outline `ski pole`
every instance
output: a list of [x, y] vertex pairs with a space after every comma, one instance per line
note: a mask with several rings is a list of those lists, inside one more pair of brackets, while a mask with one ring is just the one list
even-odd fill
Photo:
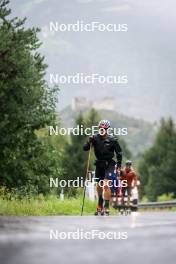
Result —
[[116, 173], [118, 184], [117, 190], [116, 191], [116, 206], [118, 209], [118, 204], [119, 204], [118, 200], [120, 188], [119, 184], [120, 178], [120, 172], [119, 174], [118, 169], [116, 166]]
[[[90, 160], [92, 147], [92, 143], [91, 142], [88, 156], [87, 166], [86, 171], [86, 175], [85, 182], [87, 180], [88, 176], [89, 169], [90, 165]], [[86, 185], [84, 184], [83, 200], [82, 203], [81, 216], [83, 215], [84, 204], [85, 198], [86, 189]]]

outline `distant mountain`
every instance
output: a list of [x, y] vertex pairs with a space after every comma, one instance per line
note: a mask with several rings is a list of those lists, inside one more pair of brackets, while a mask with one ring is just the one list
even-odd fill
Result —
[[[115, 76], [124, 75], [128, 76], [128, 85], [111, 84], [105, 83], [86, 84], [60, 83], [59, 86], [61, 91], [59, 100], [58, 111], [63, 108], [76, 96], [83, 96], [91, 100], [99, 100], [105, 97], [110, 96], [114, 98], [118, 110], [124, 114], [133, 117], [151, 121], [157, 121], [164, 117], [172, 116], [175, 120], [176, 106], [175, 102], [176, 92], [175, 86], [176, 78], [176, 54], [175, 50], [176, 34], [176, 19], [175, 15], [176, 1], [172, 0], [171, 1], [157, 0], [153, 1], [145, 0], [140, 1], [94, 0], [69, 0], [65, 1], [51, 0], [12, 0], [10, 4], [13, 16], [17, 16], [21, 18], [27, 17], [26, 26], [37, 27], [42, 28], [39, 36], [43, 44], [40, 50], [45, 57], [49, 67], [47, 73], [47, 80], [50, 73], [58, 73], [58, 75], [73, 75], [77, 73], [92, 74], [99, 74], [105, 76], [111, 75]], [[59, 25], [64, 24], [73, 24], [78, 22], [83, 20], [84, 24], [88, 23], [97, 22], [106, 25], [110, 23], [115, 25], [124, 24], [128, 24], [128, 31], [124, 32], [92, 31], [94, 32], [54, 31], [50, 31], [50, 22], [58, 22]]]
[[[98, 111], [102, 119], [107, 119], [111, 121], [112, 127], [119, 128], [127, 128], [128, 130], [128, 135], [124, 136], [119, 136], [124, 139], [128, 146], [131, 152], [135, 155], [143, 151], [151, 146], [154, 140], [155, 135], [156, 131], [154, 124], [142, 120], [129, 117], [115, 111], [109, 110], [100, 110]], [[66, 127], [66, 128], [75, 126], [74, 125], [74, 121], [79, 112], [72, 109], [71, 106], [67, 106], [66, 108], [62, 110], [59, 114], [59, 116], [61, 120], [62, 126]], [[85, 113], [89, 110], [83, 110], [82, 113]]]

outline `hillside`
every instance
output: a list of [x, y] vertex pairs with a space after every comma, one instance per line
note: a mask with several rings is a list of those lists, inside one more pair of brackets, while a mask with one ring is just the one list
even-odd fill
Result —
[[[126, 127], [128, 130], [128, 135], [124, 136], [121, 136], [126, 142], [128, 145], [128, 147], [134, 155], [136, 155], [140, 152], [142, 152], [146, 149], [150, 147], [152, 145], [155, 135], [155, 131], [154, 126], [152, 123], [144, 121], [144, 120], [132, 118], [124, 115], [115, 111], [105, 110], [100, 110], [99, 113], [102, 118], [102, 119], [106, 119], [110, 120], [113, 127], [119, 128]], [[59, 113], [59, 117], [61, 120], [62, 126], [66, 127], [73, 127], [75, 118], [79, 113], [78, 111], [73, 111], [70, 106], [68, 106]], [[83, 112], [86, 113], [86, 110]]]

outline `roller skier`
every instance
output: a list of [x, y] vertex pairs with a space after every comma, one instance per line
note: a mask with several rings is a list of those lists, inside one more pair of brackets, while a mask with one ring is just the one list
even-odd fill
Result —
[[[96, 185], [98, 196], [98, 202], [97, 209], [95, 215], [101, 214], [102, 215], [104, 214], [109, 215], [109, 208], [111, 196], [111, 190], [110, 186], [111, 176], [115, 169], [115, 168], [120, 169], [122, 160], [122, 151], [120, 146], [116, 138], [107, 131], [110, 127], [110, 122], [107, 120], [101, 120], [98, 125], [99, 129], [99, 133], [94, 135], [89, 138], [88, 142], [84, 145], [83, 149], [86, 151], [90, 150], [90, 147], [93, 147], [96, 159], [94, 163], [96, 167], [95, 171]], [[116, 156], [116, 161], [114, 160], [114, 156]]]

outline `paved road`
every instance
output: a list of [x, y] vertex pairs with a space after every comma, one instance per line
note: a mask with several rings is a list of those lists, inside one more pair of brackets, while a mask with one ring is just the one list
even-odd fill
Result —
[[[71, 263], [75, 264], [100, 263], [117, 263], [168, 264], [176, 264], [176, 213], [161, 212], [159, 213], [139, 213], [128, 216], [102, 216], [96, 217], [92, 216], [74, 217], [67, 216], [37, 217], [0, 217], [0, 264], [51, 264], [60, 263], [64, 264]], [[80, 237], [86, 234], [89, 231], [89, 239], [77, 239], [79, 234]], [[112, 233], [115, 239], [112, 240]]]

